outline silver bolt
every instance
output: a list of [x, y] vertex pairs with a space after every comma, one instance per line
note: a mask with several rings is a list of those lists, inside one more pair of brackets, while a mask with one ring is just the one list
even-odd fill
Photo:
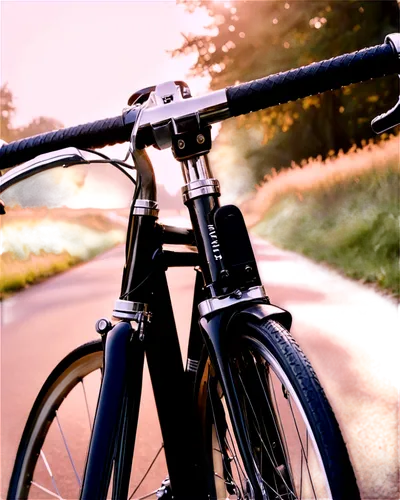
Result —
[[229, 277], [229, 271], [224, 269], [225, 270], [221, 270], [220, 275], [222, 279], [225, 279]]
[[98, 325], [99, 329], [103, 331], [107, 327], [107, 323], [106, 320], [103, 319], [99, 321]]
[[205, 138], [204, 135], [200, 134], [197, 136], [197, 140], [198, 144], [203, 144], [205, 142]]
[[185, 142], [181, 139], [179, 140], [178, 141], [178, 148], [180, 149], [184, 149], [185, 145]]
[[237, 299], [240, 299], [242, 296], [242, 292], [238, 289], [236, 290], [232, 293], [232, 296]]

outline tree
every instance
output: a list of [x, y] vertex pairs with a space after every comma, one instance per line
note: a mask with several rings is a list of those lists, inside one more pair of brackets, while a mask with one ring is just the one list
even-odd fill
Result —
[[15, 137], [19, 139], [39, 134], [58, 129], [63, 128], [63, 124], [57, 120], [50, 118], [41, 116], [34, 119], [27, 125], [21, 127], [14, 130]]
[[7, 142], [11, 142], [12, 138], [11, 122], [15, 109], [13, 105], [13, 98], [12, 93], [6, 83], [0, 87], [0, 104], [1, 108], [0, 121], [0, 138]]
[[[16, 185], [4, 193], [2, 197], [7, 204], [19, 203], [22, 206], [56, 205], [62, 202], [66, 198], [80, 190], [83, 186], [87, 169], [80, 167], [79, 171], [73, 167], [68, 169], [58, 169], [46, 171], [34, 176], [27, 180]], [[43, 116], [34, 119], [27, 125], [17, 128], [12, 128], [12, 119], [15, 112], [12, 93], [6, 84], [0, 88], [1, 94], [1, 125], [0, 136], [4, 141], [9, 142], [58, 129], [63, 128], [63, 125], [59, 121]]]
[[[377, 2], [348, 0], [344, 1], [321, 1], [307, 2], [297, 1], [251, 2], [211, 2], [199, 0], [195, 2], [183, 2], [189, 10], [206, 9], [213, 20], [206, 36], [186, 35], [183, 45], [173, 52], [174, 56], [191, 51], [197, 52], [198, 58], [191, 71], [194, 75], [207, 74], [211, 75], [211, 88], [216, 89], [331, 57], [372, 45], [382, 43], [385, 35], [399, 30], [399, 10], [396, 0], [388, 0]], [[394, 76], [289, 103], [245, 116], [236, 119], [236, 129], [242, 129], [240, 134], [245, 134], [250, 127], [261, 129], [263, 138], [254, 150], [248, 149], [245, 155], [255, 163], [255, 180], [262, 178], [268, 170], [265, 164], [274, 169], [289, 165], [291, 160], [300, 161], [311, 156], [328, 155], [331, 151], [348, 150], [352, 145], [374, 136], [369, 124], [372, 118], [385, 111], [397, 100], [397, 77]], [[224, 124], [221, 133], [232, 133], [232, 127]]]

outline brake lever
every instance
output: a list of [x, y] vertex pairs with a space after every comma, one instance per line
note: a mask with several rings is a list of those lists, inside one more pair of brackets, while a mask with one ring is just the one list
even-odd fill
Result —
[[[400, 124], [400, 95], [399, 99], [396, 105], [386, 112], [378, 116], [372, 120], [371, 125], [372, 129], [376, 134], [380, 134], [387, 131], [396, 126]], [[397, 54], [400, 62], [400, 34], [398, 33], [387, 35], [384, 42], [391, 45], [393, 49]], [[399, 76], [400, 79], [400, 73]]]
[[132, 130], [130, 140], [129, 148], [125, 162], [131, 153], [133, 159], [136, 151], [136, 139], [140, 124], [141, 120], [142, 114], [146, 106], [146, 103], [142, 104], [136, 104], [131, 108], [126, 111], [134, 111], [134, 117], [132, 120], [134, 124]]
[[387, 112], [380, 115], [371, 121], [371, 125], [372, 129], [376, 134], [380, 134], [387, 131], [396, 126], [400, 124], [400, 96], [397, 104]]

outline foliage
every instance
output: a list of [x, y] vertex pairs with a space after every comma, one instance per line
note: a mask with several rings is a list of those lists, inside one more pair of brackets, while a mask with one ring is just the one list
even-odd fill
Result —
[[263, 219], [255, 228], [257, 233], [286, 248], [300, 252], [318, 261], [322, 261], [332, 265], [350, 277], [373, 283], [399, 297], [400, 270], [399, 263], [399, 187], [400, 179], [398, 139], [394, 139], [378, 145], [370, 144], [364, 148], [325, 162], [316, 160], [302, 167], [294, 166], [270, 177], [254, 198], [246, 205], [248, 215], [257, 213]]
[[7, 85], [6, 84], [0, 87], [0, 104], [1, 108], [0, 119], [0, 137], [7, 142], [10, 142], [12, 136], [11, 131], [11, 118], [15, 111], [15, 108], [13, 104], [12, 94]]
[[[59, 169], [43, 172], [15, 186], [1, 196], [8, 205], [17, 203], [23, 206], [56, 205], [72, 194], [76, 193], [83, 185], [86, 170], [81, 167], [78, 172], [76, 169]], [[12, 121], [15, 110], [12, 93], [7, 84], [0, 87], [1, 109], [1, 124], [0, 135], [3, 140], [7, 142], [15, 141], [21, 139], [46, 132], [63, 128], [63, 124], [56, 120], [42, 116], [34, 119], [27, 125], [15, 128], [12, 127]]]
[[[184, 5], [191, 10], [206, 9], [213, 20], [206, 36], [186, 35], [183, 45], [174, 52], [175, 56], [193, 51], [199, 55], [192, 69], [194, 75], [207, 74], [211, 75], [211, 88], [216, 89], [289, 69], [383, 42], [385, 35], [399, 30], [399, 11], [397, 1], [391, 0], [373, 2], [352, 0], [344, 1], [322, 0], [310, 2], [297, 1], [221, 2], [201, 0], [195, 2], [183, 0]], [[272, 168], [279, 168], [304, 158], [315, 157], [321, 153], [325, 158], [330, 152], [347, 151], [353, 144], [360, 145], [362, 140], [373, 136], [370, 126], [371, 119], [389, 108], [397, 99], [397, 77], [393, 76], [319, 95], [247, 115], [236, 120], [236, 129], [241, 129], [240, 134], [245, 137], [250, 126], [262, 130], [262, 138], [256, 146], [246, 148], [243, 157], [247, 161], [251, 158], [254, 175], [253, 181], [261, 178]], [[232, 127], [224, 123], [221, 134], [232, 137]]]
[[126, 232], [120, 226], [99, 210], [79, 210], [49, 209], [45, 207], [30, 209], [15, 208], [7, 208], [7, 214], [2, 216], [0, 232], [0, 294], [8, 295], [24, 287], [45, 279], [57, 273], [62, 272], [79, 263], [90, 259], [124, 241]]

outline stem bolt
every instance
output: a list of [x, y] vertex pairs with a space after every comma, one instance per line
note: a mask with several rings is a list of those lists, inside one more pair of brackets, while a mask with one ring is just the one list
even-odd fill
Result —
[[185, 147], [185, 142], [181, 139], [179, 139], [177, 144], [179, 149], [184, 149]]
[[205, 138], [203, 134], [199, 134], [198, 136], [197, 134], [197, 140], [198, 144], [203, 144], [205, 142]]

